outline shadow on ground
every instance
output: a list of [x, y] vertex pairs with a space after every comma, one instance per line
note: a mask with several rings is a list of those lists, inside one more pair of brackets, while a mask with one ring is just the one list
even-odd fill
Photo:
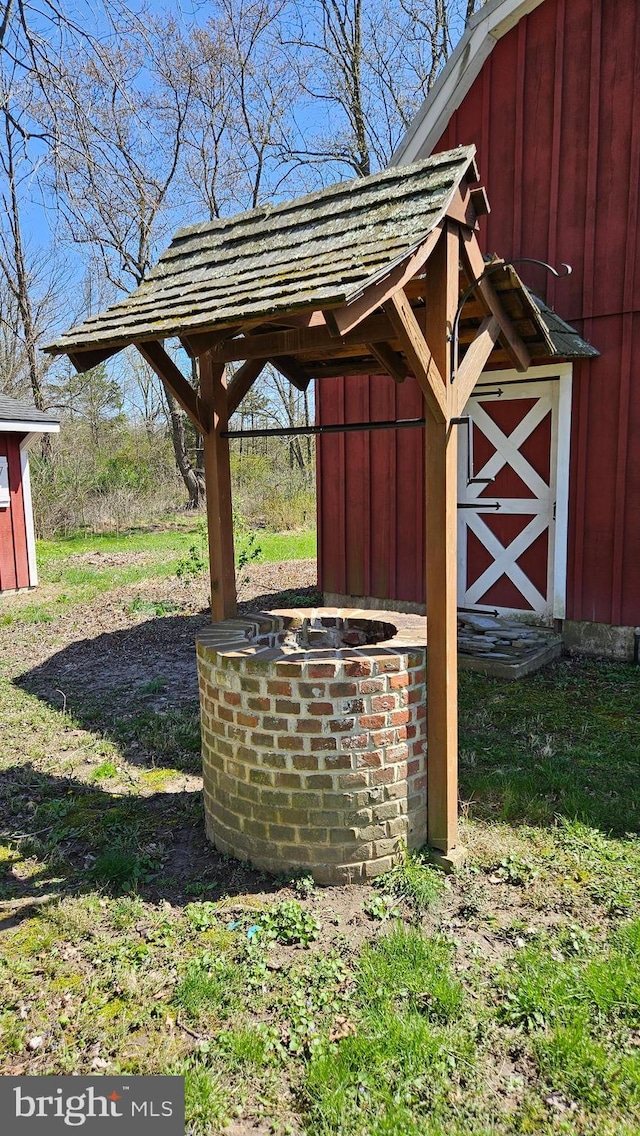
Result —
[[[62, 740], [81, 729], [115, 746], [118, 770], [107, 786], [97, 782], [94, 768], [83, 757], [70, 772], [67, 751], [60, 752], [61, 775], [55, 774], [55, 740], [42, 725], [43, 769], [30, 762], [17, 762], [0, 771], [0, 842], [10, 853], [8, 860], [0, 860], [0, 900], [9, 905], [7, 918], [12, 921], [35, 905], [66, 895], [98, 888], [113, 894], [133, 889], [144, 898], [182, 904], [197, 898], [213, 899], [275, 890], [279, 883], [217, 853], [205, 836], [199, 776], [201, 769], [199, 715], [195, 646], [196, 633], [210, 623], [208, 610], [197, 614], [156, 617], [131, 627], [72, 642], [43, 663], [15, 678], [15, 685], [58, 711]], [[317, 603], [317, 590], [310, 588], [259, 596], [240, 606], [240, 611]]]
[[[125, 759], [134, 765], [147, 768], [168, 767], [184, 773], [198, 774], [201, 768], [195, 639], [198, 633], [210, 624], [208, 609], [194, 615], [176, 615], [153, 618], [128, 628], [74, 641], [39, 665], [14, 679], [17, 686], [65, 713], [81, 727], [98, 733], [114, 742]], [[277, 607], [309, 605], [318, 601], [318, 592], [313, 588], [257, 596], [249, 603], [239, 604], [240, 614]]]
[[199, 898], [214, 900], [227, 896], [243, 896], [275, 890], [277, 882], [217, 853], [205, 836], [200, 792], [157, 793], [149, 796], [118, 796], [78, 780], [44, 774], [28, 763], [12, 766], [0, 772], [0, 805], [2, 809], [0, 843], [13, 854], [0, 864], [0, 898], [6, 911], [0, 917], [0, 930], [32, 909], [65, 896], [98, 889], [108, 894], [121, 894], [135, 890], [141, 897], [153, 901], [166, 900], [176, 907]]

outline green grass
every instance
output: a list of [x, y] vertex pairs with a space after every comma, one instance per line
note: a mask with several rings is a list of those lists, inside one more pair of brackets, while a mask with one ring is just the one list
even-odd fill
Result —
[[[53, 563], [75, 556], [96, 552], [106, 557], [115, 554], [144, 553], [154, 560], [167, 559], [171, 563], [176, 561], [188, 551], [197, 529], [197, 522], [193, 521], [175, 529], [161, 532], [138, 530], [116, 535], [79, 534], [56, 540], [38, 540], [37, 545], [37, 554], [43, 580], [46, 574], [53, 571]], [[256, 538], [262, 550], [263, 559], [267, 561], [279, 561], [288, 559], [313, 558], [316, 554], [316, 531], [278, 533], [256, 530]], [[64, 574], [73, 573], [74, 569], [66, 568]], [[76, 569], [81, 575], [84, 570]]]
[[491, 821], [552, 825], [557, 814], [586, 822], [615, 835], [640, 831], [640, 794], [636, 793], [640, 768], [640, 747], [634, 723], [640, 721], [640, 669], [622, 665], [566, 661], [512, 685], [466, 673], [460, 675], [461, 783], [463, 798], [476, 801], [475, 814]]
[[293, 559], [313, 559], [316, 555], [316, 532], [312, 530], [307, 532], [273, 533], [259, 531], [256, 537], [257, 543], [262, 551], [262, 560], [269, 562], [278, 562]]
[[[43, 698], [8, 679], [28, 664], [29, 644], [57, 629], [8, 625], [2, 628], [0, 787], [0, 897], [10, 904], [0, 935], [0, 1073], [174, 1073], [185, 1075], [188, 1129], [198, 1136], [214, 1136], [228, 1128], [324, 1136], [635, 1136], [640, 1130], [640, 857], [638, 798], [640, 668], [567, 659], [517, 684], [461, 674], [461, 759], [462, 835], [470, 850], [468, 866], [446, 881], [418, 852], [407, 853], [374, 890], [322, 889], [301, 878], [269, 882], [206, 844], [199, 782], [199, 724], [196, 704], [175, 701], [171, 674], [164, 670], [106, 698], [83, 696], [49, 672]], [[121, 541], [160, 541], [136, 572], [170, 562], [179, 537], [187, 548], [193, 535], [187, 527], [174, 534], [150, 533], [110, 539], [110, 555], [127, 549]], [[60, 541], [48, 561], [68, 599], [74, 592], [64, 573], [86, 570], [57, 551], [84, 545]], [[123, 615], [167, 615], [140, 580], [139, 601]], [[89, 622], [77, 637], [103, 634]], [[366, 904], [375, 901], [377, 917], [367, 917]], [[94, 584], [76, 579], [77, 594]]]
[[[192, 519], [166, 531], [135, 530], [117, 535], [78, 534], [62, 539], [37, 541], [37, 554], [41, 584], [49, 587], [50, 593], [42, 603], [20, 597], [15, 605], [0, 613], [0, 625], [51, 623], [71, 606], [95, 602], [104, 594], [115, 590], [142, 586], [147, 580], [171, 578], [186, 561], [195, 542], [202, 552], [198, 557], [204, 565], [205, 537], [197, 526], [203, 523]], [[278, 562], [291, 559], [313, 559], [316, 555], [316, 531], [274, 533], [256, 529], [255, 542], [261, 551], [260, 560], [264, 562]], [[180, 612], [189, 594], [188, 587], [180, 586], [172, 601], [147, 600], [140, 594], [130, 601], [128, 610], [148, 617], [159, 617]], [[91, 562], [83, 564], [74, 559], [91, 553]], [[199, 578], [206, 580], [204, 571]], [[191, 576], [187, 573], [187, 586]]]
[[353, 1034], [345, 1038], [337, 1048], [323, 1046], [309, 1063], [304, 1084], [311, 1130], [321, 1136], [339, 1132], [343, 1136], [367, 1132], [381, 1136], [400, 1136], [428, 1131], [433, 1121], [447, 1113], [446, 1103], [452, 1080], [457, 1080], [457, 1070], [468, 1066], [472, 1049], [464, 1030], [448, 1024], [460, 1017], [464, 999], [462, 988], [451, 972], [452, 950], [445, 942], [427, 939], [416, 929], [396, 929], [375, 944], [364, 948], [357, 967], [355, 995], [349, 1006], [355, 1020]]

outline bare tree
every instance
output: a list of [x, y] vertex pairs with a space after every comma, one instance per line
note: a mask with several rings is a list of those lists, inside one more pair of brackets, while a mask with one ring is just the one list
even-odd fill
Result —
[[[61, 62], [57, 91], [41, 104], [45, 126], [55, 136], [53, 189], [56, 194], [62, 222], [62, 236], [97, 258], [104, 276], [117, 291], [141, 283], [152, 265], [159, 242], [166, 239], [177, 218], [176, 202], [170, 197], [179, 167], [191, 97], [191, 82], [183, 70], [179, 82], [174, 79], [172, 50], [167, 47], [177, 37], [176, 27], [172, 20], [151, 22], [144, 33], [135, 37], [121, 35], [115, 45], [102, 48], [99, 58], [90, 52]], [[202, 499], [203, 484], [188, 454], [183, 413], [168, 390], [165, 395], [176, 462], [188, 492], [190, 505], [196, 508]]]
[[375, 0], [291, 0], [286, 21], [281, 21], [281, 40], [314, 112], [303, 143], [290, 153], [303, 163], [327, 164], [333, 178], [346, 171], [363, 177], [386, 164], [417, 109], [430, 90], [457, 37], [482, 0], [464, 0], [464, 13], [459, 12], [460, 0], [398, 0], [383, 6]]
[[[61, 273], [46, 247], [32, 248], [26, 235], [25, 208], [32, 190], [36, 161], [32, 148], [38, 141], [24, 123], [22, 102], [32, 88], [29, 79], [16, 78], [16, 66], [2, 67], [0, 75], [0, 277], [3, 356], [3, 386], [23, 395], [29, 390], [37, 409], [47, 410], [48, 402], [45, 381], [51, 363], [38, 350], [56, 312], [57, 302], [66, 273]], [[45, 458], [50, 455], [50, 438], [43, 434], [40, 447]]]
[[187, 132], [185, 174], [195, 204], [202, 203], [212, 219], [246, 209], [295, 190], [297, 184], [294, 164], [283, 157], [295, 125], [292, 112], [301, 93], [286, 54], [282, 52], [277, 34], [278, 22], [284, 18], [286, 0], [219, 0], [215, 17], [209, 19], [204, 27], [195, 29], [176, 48], [176, 56], [193, 59], [191, 112]]

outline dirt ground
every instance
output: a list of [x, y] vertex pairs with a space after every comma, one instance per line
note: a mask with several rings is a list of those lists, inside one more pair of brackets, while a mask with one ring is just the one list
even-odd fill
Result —
[[[338, 1004], [312, 1010], [319, 1029], [337, 1030], [366, 1010], [352, 1002], [353, 978], [367, 940], [382, 948], [392, 922], [420, 929], [427, 942], [449, 944], [455, 972], [465, 991], [464, 1020], [476, 1054], [477, 1078], [463, 1101], [452, 1080], [452, 1108], [482, 1113], [487, 1123], [455, 1131], [532, 1132], [627, 1136], [631, 1129], [600, 1124], [604, 1114], [577, 1110], [569, 1089], [547, 1081], [536, 1064], [534, 1047], [519, 1025], [504, 1024], [505, 994], [520, 955], [544, 940], [566, 970], [582, 952], [605, 955], [617, 926], [636, 908], [636, 844], [604, 836], [617, 795], [629, 799], [622, 734], [610, 755], [610, 725], [627, 723], [628, 706], [616, 683], [634, 697], [636, 673], [607, 677], [566, 660], [520, 686], [472, 675], [461, 678], [461, 835], [470, 855], [462, 871], [434, 886], [432, 869], [420, 866], [438, 895], [419, 907], [406, 889], [391, 899], [393, 919], [371, 905], [392, 893], [361, 886], [318, 888], [293, 877], [272, 878], [217, 853], [205, 837], [194, 636], [209, 623], [205, 585], [152, 574], [145, 580], [96, 594], [92, 602], [70, 602], [62, 584], [45, 584], [34, 594], [5, 598], [0, 606], [0, 996], [11, 1009], [0, 1021], [0, 1074], [124, 1069], [151, 1073], [163, 1068], [205, 1069], [207, 1050], [226, 1026], [177, 1011], [194, 954], [206, 948], [240, 960], [251, 986], [237, 998], [241, 1040], [266, 1026], [289, 1055], [282, 1066], [268, 1062], [257, 1080], [227, 1069], [229, 1106], [218, 1126], [192, 1129], [240, 1136], [307, 1132], [297, 1100], [308, 1058], [289, 1052], [310, 970], [339, 957], [351, 975]], [[240, 591], [241, 611], [316, 604], [314, 560], [251, 566]], [[312, 943], [277, 941], [267, 950], [264, 972], [252, 970], [244, 955], [250, 928], [283, 900], [296, 900], [319, 927]], [[561, 772], [587, 786], [580, 804], [595, 828], [563, 829]], [[77, 568], [141, 568], [141, 553], [76, 556]], [[522, 790], [522, 817], [511, 822], [498, 814]], [[77, 1017], [60, 1001], [72, 968], [80, 993], [64, 993]], [[583, 701], [586, 734], [576, 730], [571, 710]], [[546, 793], [554, 814], [545, 823], [535, 819]], [[592, 789], [599, 776], [613, 799]], [[206, 926], [191, 925], [195, 906]], [[323, 977], [314, 995], [324, 1007]], [[135, 980], [135, 997], [122, 994]]]
[[[182, 904], [197, 881], [210, 889], [210, 898], [228, 897], [228, 903], [263, 902], [284, 884], [217, 855], [205, 838], [199, 802], [201, 785], [197, 744], [198, 702], [194, 639], [209, 622], [205, 581], [187, 583], [154, 577], [101, 595], [91, 603], [65, 606], [51, 602], [52, 623], [15, 622], [0, 628], [0, 676], [56, 712], [44, 723], [16, 720], [5, 721], [3, 765], [13, 752], [15, 763], [1, 775], [6, 796], [13, 796], [12, 775], [20, 762], [35, 782], [24, 813], [19, 795], [14, 802], [17, 811], [7, 833], [30, 832], [29, 811], [37, 808], [40, 795], [85, 792], [89, 813], [97, 796], [109, 807], [124, 795], [143, 801], [149, 823], [155, 815], [155, 840], [160, 862], [172, 864], [170, 884], [165, 875], [140, 887], [147, 899]], [[462, 896], [456, 886], [438, 913], [438, 928], [455, 933], [462, 954], [501, 956], [508, 941], [502, 931], [516, 920], [523, 926], [538, 925], [547, 898], [535, 883], [524, 892], [500, 880], [468, 879]], [[239, 589], [240, 611], [317, 603], [315, 560], [253, 565], [243, 573]], [[317, 947], [321, 950], [347, 927], [352, 948], [372, 930], [370, 921], [362, 913], [362, 888], [347, 887], [318, 890], [311, 901], [325, 929]], [[486, 863], [519, 846], [515, 836], [504, 849], [482, 830], [468, 825], [464, 837], [474, 853]], [[60, 847], [72, 868], [82, 871], [93, 854], [91, 832]], [[86, 553], [71, 559], [97, 567], [140, 563], [144, 553]], [[97, 782], [96, 771], [107, 752], [87, 743], [86, 731], [103, 738], [119, 769], [115, 778]], [[185, 755], [170, 739], [167, 724], [189, 722], [195, 741]], [[5, 915], [13, 915], [37, 896], [28, 879], [4, 905]], [[11, 615], [34, 601], [33, 594], [5, 598], [2, 611]], [[54, 598], [55, 590], [52, 585], [37, 592], [38, 605]], [[481, 915], [489, 900], [493, 912], [489, 931]], [[542, 919], [553, 922], [554, 912], [547, 909]], [[566, 917], [565, 903], [555, 915]], [[23, 745], [27, 730], [33, 745]], [[45, 889], [36, 897], [41, 902], [49, 892]]]

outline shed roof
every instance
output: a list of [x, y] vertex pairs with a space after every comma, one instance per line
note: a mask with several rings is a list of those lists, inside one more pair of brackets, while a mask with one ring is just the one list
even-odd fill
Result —
[[474, 161], [475, 147], [466, 145], [405, 167], [385, 170], [369, 177], [343, 182], [304, 197], [275, 206], [268, 205], [228, 218], [184, 228], [176, 233], [170, 245], [143, 283], [129, 296], [71, 330], [46, 348], [53, 354], [176, 336], [190, 331], [214, 329], [297, 309], [330, 308], [349, 303], [418, 248], [442, 219], [460, 183]]
[[54, 433], [59, 431], [59, 419], [41, 411], [29, 404], [0, 393], [0, 432], [6, 432], [10, 430], [36, 432], [48, 431]]

